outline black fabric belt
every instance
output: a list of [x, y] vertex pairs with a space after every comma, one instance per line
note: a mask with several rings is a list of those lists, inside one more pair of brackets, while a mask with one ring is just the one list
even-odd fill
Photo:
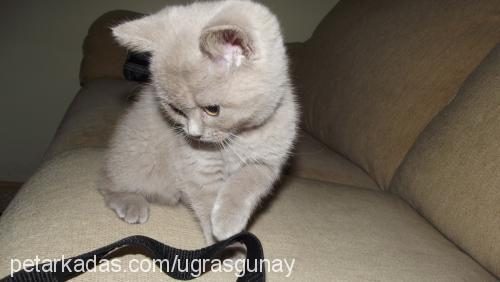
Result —
[[150, 81], [151, 77], [151, 73], [149, 68], [151, 57], [151, 53], [142, 53], [129, 51], [127, 54], [127, 58], [123, 68], [123, 74], [126, 80], [136, 81], [142, 83]]
[[[55, 267], [50, 271], [43, 271], [44, 268], [40, 265], [27, 270], [21, 270], [0, 280], [1, 281], [18, 281], [22, 282], [29, 281], [66, 281], [92, 269], [98, 265], [100, 260], [112, 256], [114, 252], [125, 252], [120, 255], [125, 255], [127, 247], [143, 248], [150, 259], [155, 259], [155, 263], [169, 276], [175, 279], [182, 280], [190, 280], [196, 278], [198, 272], [201, 268], [199, 263], [214, 259], [225, 249], [236, 242], [240, 242], [246, 246], [247, 252], [244, 274], [236, 280], [239, 281], [252, 281], [261, 282], [265, 281], [265, 269], [261, 268], [257, 265], [264, 257], [262, 246], [258, 238], [253, 234], [246, 232], [242, 232], [208, 247], [196, 250], [182, 250], [171, 247], [148, 237], [139, 235], [128, 237], [98, 249], [81, 255], [66, 259], [66, 263], [64, 267], [61, 261], [55, 263]], [[76, 265], [75, 260], [91, 262], [89, 265], [85, 264], [88, 268], [81, 269], [82, 263]], [[178, 263], [174, 268], [172, 263], [175, 259]], [[169, 263], [169, 265], [161, 265]]]

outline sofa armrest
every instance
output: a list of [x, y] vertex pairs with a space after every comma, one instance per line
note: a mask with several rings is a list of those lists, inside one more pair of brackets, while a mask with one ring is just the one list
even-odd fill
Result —
[[89, 81], [101, 78], [124, 79], [123, 72], [123, 65], [126, 60], [127, 50], [123, 47], [119, 46], [112, 36], [111, 27], [123, 22], [135, 19], [143, 16], [143, 14], [124, 10], [115, 10], [105, 13], [93, 22], [83, 43], [83, 56], [80, 67], [80, 84], [83, 85]]

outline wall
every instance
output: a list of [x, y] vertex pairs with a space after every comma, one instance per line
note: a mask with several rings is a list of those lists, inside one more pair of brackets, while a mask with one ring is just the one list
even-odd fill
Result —
[[[82, 41], [91, 22], [106, 11], [117, 9], [127, 9], [146, 13], [155, 11], [167, 4], [187, 2], [176, 0], [151, 0], [147, 1], [127, 0], [89, 0], [85, 1], [27, 0], [21, 1], [3, 0], [0, 12], [0, 60], [1, 64], [0, 73], [1, 90], [0, 95], [0, 180], [9, 181], [25, 181], [39, 165], [46, 149], [67, 107], [79, 88], [78, 77]], [[279, 17], [285, 32], [285, 40], [289, 42], [304, 41], [309, 37], [318, 23], [339, 0], [268, 0], [262, 2], [269, 6]]]

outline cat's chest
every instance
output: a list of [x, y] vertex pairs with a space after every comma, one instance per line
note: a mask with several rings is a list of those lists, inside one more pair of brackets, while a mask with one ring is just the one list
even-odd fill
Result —
[[230, 173], [228, 167], [228, 162], [225, 160], [222, 152], [217, 151], [190, 150], [180, 159], [179, 173], [181, 174], [187, 179], [201, 185], [218, 181], [223, 181]]
[[201, 185], [219, 181], [223, 181], [236, 172], [245, 164], [251, 162], [252, 158], [247, 152], [248, 148], [242, 144], [234, 145], [231, 146], [226, 146], [217, 150], [189, 150], [180, 158], [181, 165], [179, 168], [181, 173], [183, 174], [191, 180], [196, 182]]

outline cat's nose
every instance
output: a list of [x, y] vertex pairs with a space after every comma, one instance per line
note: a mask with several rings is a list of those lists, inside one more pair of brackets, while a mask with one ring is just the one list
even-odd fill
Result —
[[192, 138], [199, 139], [202, 135], [202, 129], [200, 125], [195, 122], [191, 120], [188, 122], [187, 131], [188, 135]]

